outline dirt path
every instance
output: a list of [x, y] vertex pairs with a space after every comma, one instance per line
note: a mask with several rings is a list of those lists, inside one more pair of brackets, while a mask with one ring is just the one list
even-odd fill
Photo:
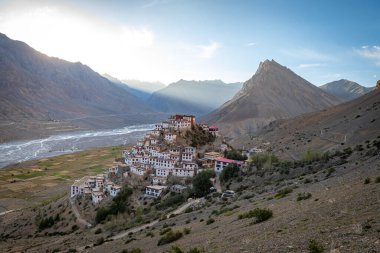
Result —
[[73, 198], [69, 198], [69, 201], [72, 208], [72, 210], [76, 217], [79, 222], [89, 228], [92, 227], [92, 224], [88, 222], [84, 219], [81, 216], [74, 202], [74, 199]]
[[[135, 233], [145, 229], [148, 227], [149, 227], [153, 226], [159, 222], [159, 220], [155, 220], [147, 224], [146, 224], [136, 227], [129, 229], [110, 238], [112, 241], [120, 239], [127, 236], [131, 233]], [[183, 212], [184, 211], [189, 207], [194, 204], [199, 203], [202, 199], [201, 197], [200, 199], [196, 199], [189, 201], [191, 202], [186, 203], [175, 210], [167, 214], [166, 217], [168, 218], [171, 216], [170, 215], [174, 214], [176, 215]], [[86, 246], [81, 246], [83, 247], [77, 248], [78, 251], [82, 251], [84, 250]], [[70, 201], [71, 203], [71, 198]]]
[[214, 186], [216, 189], [218, 193], [222, 193], [222, 190], [220, 182], [219, 176], [216, 176], [216, 177], [215, 181]]

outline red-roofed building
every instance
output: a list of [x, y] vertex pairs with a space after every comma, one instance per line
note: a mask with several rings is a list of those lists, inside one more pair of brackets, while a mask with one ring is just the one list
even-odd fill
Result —
[[215, 165], [214, 169], [216, 173], [220, 173], [224, 168], [230, 164], [236, 164], [241, 169], [244, 163], [245, 162], [229, 159], [222, 157], [218, 157], [220, 158], [215, 159]]
[[209, 125], [208, 131], [209, 129], [209, 132], [216, 136], [219, 134], [219, 127], [214, 125], [210, 126]]

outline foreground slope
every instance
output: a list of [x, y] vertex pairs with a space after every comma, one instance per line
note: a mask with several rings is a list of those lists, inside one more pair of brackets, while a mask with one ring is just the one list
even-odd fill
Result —
[[198, 115], [203, 115], [215, 109], [225, 102], [232, 98], [232, 97], [241, 87], [241, 83], [237, 83], [227, 84], [219, 80], [191, 81], [181, 80], [168, 86], [153, 93], [148, 102], [151, 106], [161, 111], [169, 113], [190, 113]]
[[349, 80], [343, 79], [340, 80], [331, 82], [323, 85], [318, 88], [320, 88], [331, 94], [344, 100], [344, 101], [348, 101], [359, 97], [373, 90], [373, 87], [365, 87], [355, 82]]
[[223, 133], [228, 136], [233, 137], [245, 134], [254, 134], [263, 127], [275, 120], [293, 117], [301, 114], [320, 110], [338, 104], [341, 100], [331, 95], [316, 87], [287, 68], [274, 61], [265, 60], [261, 64], [253, 77], [244, 83], [243, 88], [229, 101], [216, 110], [204, 117], [209, 122], [218, 124], [221, 128]]
[[[8, 126], [20, 123], [39, 121], [41, 126], [31, 124], [36, 132], [29, 136], [36, 135], [57, 126], [49, 124], [58, 120], [71, 123], [75, 121], [85, 127], [95, 128], [100, 127], [111, 127], [124, 124], [133, 124], [138, 122], [129, 114], [136, 114], [153, 113], [151, 109], [137, 98], [100, 75], [81, 63], [73, 63], [50, 57], [38, 52], [22, 42], [9, 39], [6, 35], [0, 33], [0, 86], [1, 90], [0, 99], [0, 118], [3, 123], [1, 127], [2, 141], [14, 138], [24, 137], [25, 129], [20, 128], [12, 133]], [[29, 125], [24, 123], [23, 128]], [[5, 123], [9, 124], [3, 127]], [[107, 119], [101, 117], [109, 117]], [[40, 131], [36, 130], [40, 127]]]

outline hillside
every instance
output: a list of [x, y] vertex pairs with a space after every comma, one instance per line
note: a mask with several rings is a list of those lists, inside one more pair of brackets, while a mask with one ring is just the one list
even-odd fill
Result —
[[301, 114], [320, 110], [338, 104], [341, 100], [316, 87], [287, 68], [274, 61], [265, 60], [261, 64], [253, 77], [244, 83], [243, 88], [229, 101], [216, 110], [205, 116], [204, 119], [208, 122], [219, 125], [223, 133], [229, 137], [235, 137], [246, 134], [253, 135], [271, 122], [275, 120], [293, 117]]
[[325, 151], [353, 145], [361, 144], [366, 141], [371, 141], [380, 136], [380, 88], [373, 91], [354, 100], [321, 111], [303, 115], [291, 119], [274, 122], [263, 131], [265, 132], [257, 138], [250, 139], [246, 138], [237, 139], [236, 143], [240, 142], [240, 145], [259, 145], [259, 143], [271, 143], [265, 148], [270, 148], [279, 154], [295, 158], [299, 158], [299, 154], [308, 149]]
[[[176, 244], [186, 252], [203, 252], [201, 251], [189, 251], [190, 248], [204, 249], [212, 253], [237, 252], [377, 252], [380, 248], [378, 233], [380, 226], [379, 205], [378, 196], [380, 192], [379, 153], [379, 137], [363, 146], [363, 151], [353, 147], [349, 150], [331, 153], [321, 159], [310, 161], [303, 160], [295, 162], [282, 160], [260, 167], [250, 166], [235, 177], [222, 184], [223, 189], [230, 188], [236, 192], [236, 198], [222, 198], [219, 193], [211, 194], [189, 208], [183, 208], [176, 216], [157, 208], [160, 202], [147, 202], [138, 208], [129, 209], [138, 199], [132, 200], [126, 205], [131, 214], [124, 223], [123, 216], [112, 216], [109, 221], [87, 229], [74, 215], [72, 206], [65, 196], [47, 200], [45, 204], [0, 215], [0, 238], [4, 251], [11, 252], [116, 252], [166, 252]], [[246, 214], [257, 208], [268, 209], [272, 212], [272, 216], [260, 221]], [[40, 229], [36, 219], [53, 217], [55, 226], [45, 229]], [[181, 233], [173, 242], [158, 246], [160, 239], [173, 232]], [[87, 198], [81, 198], [76, 201], [76, 205], [85, 209], [92, 208]], [[310, 251], [310, 245], [316, 245], [325, 251]], [[161, 213], [166, 213], [170, 217], [166, 218]], [[42, 173], [53, 173], [50, 169]], [[140, 249], [140, 251], [129, 251], [133, 249]], [[169, 252], [183, 252], [175, 250]], [[173, 209], [168, 205], [169, 210]]]
[[[98, 74], [87, 66], [80, 63], [73, 63], [47, 56], [33, 49], [23, 42], [12, 40], [2, 33], [0, 39], [0, 86], [1, 90], [0, 99], [0, 118], [2, 122], [0, 132], [2, 137], [1, 142], [21, 138], [31, 138], [54, 131], [50, 129], [59, 131], [83, 128], [87, 129], [108, 128], [147, 121], [154, 111], [138, 98]], [[62, 124], [53, 124], [59, 120]], [[60, 125], [68, 127], [63, 130]], [[9, 128], [10, 124], [14, 127]]]
[[237, 83], [227, 84], [219, 80], [193, 81], [179, 80], [178, 82], [170, 84], [170, 85], [153, 93], [148, 102], [151, 106], [163, 112], [172, 113], [189, 113], [199, 115], [203, 115], [213, 110], [231, 98], [241, 87], [241, 83]]
[[340, 98], [345, 101], [351, 100], [361, 96], [369, 92], [375, 88], [371, 87], [365, 87], [355, 82], [344, 79], [339, 80], [331, 82], [318, 87], [333, 95]]

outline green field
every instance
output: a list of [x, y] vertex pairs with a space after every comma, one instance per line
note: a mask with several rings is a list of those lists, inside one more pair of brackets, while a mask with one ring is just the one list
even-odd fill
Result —
[[69, 192], [69, 187], [73, 181], [86, 175], [95, 175], [103, 172], [104, 170], [113, 165], [115, 158], [120, 158], [122, 150], [126, 148], [125, 146], [117, 146], [113, 147], [98, 148], [90, 150], [48, 158], [25, 162], [5, 168], [0, 171], [0, 207], [7, 209], [22, 208], [26, 206], [38, 204], [45, 201], [53, 196], [59, 195], [63, 195], [66, 191]]

